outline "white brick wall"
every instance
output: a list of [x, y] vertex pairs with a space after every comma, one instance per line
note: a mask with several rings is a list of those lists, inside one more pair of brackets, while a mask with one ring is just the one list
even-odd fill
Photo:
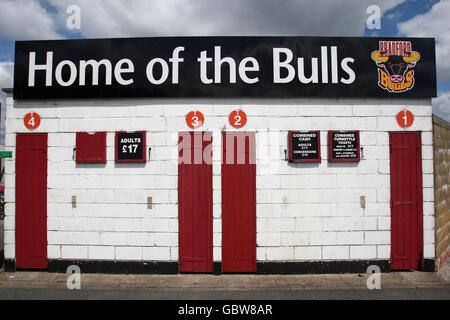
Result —
[[[206, 120], [202, 129], [213, 131], [213, 216], [213, 255], [215, 261], [221, 261], [221, 130], [236, 130], [228, 124], [228, 114], [235, 109], [243, 109], [247, 114], [246, 131], [256, 131], [257, 147], [257, 206], [257, 259], [270, 261], [356, 259], [388, 259], [390, 254], [390, 228], [389, 131], [401, 131], [395, 121], [395, 115], [406, 106], [415, 116], [414, 124], [405, 131], [422, 131], [424, 222], [424, 238], [425, 258], [434, 258], [433, 163], [431, 123], [431, 102], [426, 100], [300, 99], [134, 99], [62, 101], [14, 101], [8, 95], [6, 119], [6, 149], [15, 152], [15, 134], [28, 131], [23, 125], [23, 116], [33, 109], [41, 115], [41, 126], [35, 132], [48, 132], [48, 257], [54, 259], [155, 260], [166, 261], [178, 261], [177, 152], [178, 131], [188, 131], [184, 117], [191, 110], [201, 110]], [[321, 130], [322, 163], [318, 164], [291, 164], [284, 160], [288, 130]], [[147, 146], [152, 148], [149, 161], [144, 164], [115, 164], [114, 159], [114, 131], [147, 130]], [[328, 163], [327, 130], [338, 130], [360, 130], [363, 159], [358, 163]], [[107, 164], [75, 164], [72, 157], [76, 131], [107, 131]], [[5, 258], [14, 259], [15, 169], [14, 158], [6, 159]], [[153, 209], [147, 209], [147, 197], [152, 197]], [[72, 209], [72, 195], [77, 197], [77, 207]], [[366, 208], [361, 208], [360, 197], [365, 196]]]

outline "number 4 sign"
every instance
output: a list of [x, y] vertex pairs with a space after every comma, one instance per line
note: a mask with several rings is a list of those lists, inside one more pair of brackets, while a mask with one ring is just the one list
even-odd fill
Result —
[[244, 127], [247, 121], [246, 114], [244, 111], [240, 110], [235, 110], [231, 112], [229, 116], [229, 122], [233, 127], [238, 128]]
[[40, 124], [40, 115], [34, 112], [29, 112], [31, 113], [26, 114], [24, 118], [24, 123], [25, 127], [31, 130], [36, 129]]

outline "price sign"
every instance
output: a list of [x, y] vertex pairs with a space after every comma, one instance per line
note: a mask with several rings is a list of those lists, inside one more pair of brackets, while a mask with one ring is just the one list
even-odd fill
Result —
[[405, 128], [409, 127], [413, 124], [414, 118], [413, 113], [408, 110], [404, 109], [397, 114], [396, 118], [398, 123], [400, 127]]
[[360, 152], [359, 131], [329, 131], [329, 162], [360, 162]]
[[116, 132], [116, 155], [115, 162], [146, 162], [146, 131], [138, 131], [136, 132]]
[[289, 131], [289, 162], [321, 162], [320, 143], [320, 131], [309, 131], [305, 132], [299, 131]]
[[235, 110], [231, 112], [229, 116], [229, 122], [233, 127], [238, 128], [244, 127], [247, 121], [246, 113], [244, 111], [240, 110]]
[[26, 114], [24, 118], [24, 123], [25, 127], [31, 130], [36, 129], [40, 124], [40, 115], [34, 112], [29, 112], [31, 113]]
[[202, 126], [204, 122], [204, 118], [203, 114], [199, 111], [190, 111], [186, 116], [186, 122], [189, 127], [193, 129], [194, 129], [198, 128]]

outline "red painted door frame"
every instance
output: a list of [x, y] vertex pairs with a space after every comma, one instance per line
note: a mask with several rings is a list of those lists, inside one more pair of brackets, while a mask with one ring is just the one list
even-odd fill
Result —
[[15, 219], [16, 226], [15, 230], [16, 240], [16, 268], [43, 269], [47, 268], [47, 133], [18, 133], [16, 137], [16, 184], [15, 188], [16, 194], [16, 215]]
[[213, 214], [212, 187], [212, 136], [211, 132], [179, 132], [178, 193], [179, 223], [179, 272], [213, 272], [213, 243], [212, 218]]
[[421, 132], [389, 132], [390, 148], [390, 175], [391, 197], [390, 203], [391, 211], [391, 270], [417, 269], [423, 269], [423, 209], [422, 176]]
[[255, 132], [222, 132], [222, 145], [223, 151], [222, 156], [222, 272], [256, 272], [256, 174], [255, 151]]

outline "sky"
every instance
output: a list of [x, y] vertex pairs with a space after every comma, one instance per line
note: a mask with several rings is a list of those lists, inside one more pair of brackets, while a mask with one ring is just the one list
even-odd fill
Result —
[[[218, 36], [222, 35], [269, 36], [370, 36], [434, 37], [436, 41], [437, 79], [438, 97], [432, 99], [433, 113], [450, 122], [450, 37], [450, 0], [279, 0], [0, 0], [0, 88], [11, 88], [13, 82], [14, 40], [32, 40], [170, 36]], [[67, 22], [73, 22], [73, 11], [67, 10], [76, 5], [80, 10], [80, 27], [68, 28]], [[379, 24], [368, 28], [368, 19], [373, 22], [372, 15], [374, 11], [367, 9], [372, 5], [377, 5], [381, 15]], [[4, 144], [4, 93], [1, 91], [2, 118], [0, 136], [0, 145]]]

